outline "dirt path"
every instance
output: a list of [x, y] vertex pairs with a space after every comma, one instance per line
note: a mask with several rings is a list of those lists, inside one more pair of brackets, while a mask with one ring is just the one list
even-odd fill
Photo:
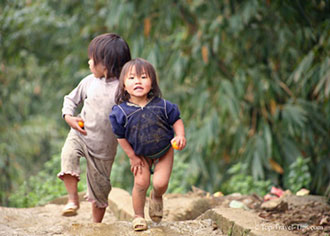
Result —
[[18, 236], [34, 235], [38, 236], [53, 235], [91, 235], [95, 236], [114, 235], [189, 235], [195, 236], [214, 235], [223, 235], [220, 230], [215, 228], [211, 220], [179, 221], [181, 222], [163, 222], [158, 225], [149, 222], [149, 229], [143, 232], [137, 233], [132, 230], [131, 222], [127, 221], [118, 221], [114, 215], [108, 209], [102, 224], [91, 223], [91, 214], [90, 203], [83, 201], [82, 200], [78, 215], [71, 217], [62, 217], [60, 213], [63, 205], [51, 204], [39, 207], [31, 208], [8, 208], [0, 207], [0, 235], [7, 236], [13, 235]]
[[[114, 188], [109, 197], [109, 206], [102, 224], [91, 223], [91, 204], [82, 199], [78, 215], [71, 217], [61, 217], [61, 211], [68, 198], [64, 197], [56, 199], [48, 205], [31, 208], [10, 208], [0, 207], [0, 236], [53, 235], [89, 235], [93, 236], [116, 235], [137, 235], [142, 236], [146, 235], [163, 236], [167, 235], [172, 236], [183, 235], [187, 236], [238, 235], [276, 236], [289, 235], [317, 235], [328, 236], [330, 232], [330, 206], [325, 198], [320, 196], [288, 196], [279, 199], [281, 204], [275, 205], [285, 207], [269, 209], [264, 209], [262, 199], [254, 195], [245, 195], [236, 194], [219, 197], [213, 197], [204, 192], [196, 192], [184, 194], [167, 194], [164, 199], [164, 218], [160, 224], [152, 223], [146, 212], [149, 229], [142, 232], [133, 232], [131, 221], [133, 214], [130, 194], [124, 190]], [[231, 208], [233, 201], [240, 202], [245, 207], [235, 209]]]

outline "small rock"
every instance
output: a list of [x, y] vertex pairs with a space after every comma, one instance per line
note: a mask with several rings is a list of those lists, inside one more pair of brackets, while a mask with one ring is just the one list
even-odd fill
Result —
[[304, 196], [309, 195], [310, 191], [307, 189], [303, 188], [299, 190], [296, 194], [298, 196]]
[[246, 209], [246, 210], [248, 209], [244, 203], [236, 200], [232, 200], [229, 205], [230, 208], [237, 208]]
[[215, 197], [221, 197], [225, 195], [221, 192], [217, 192], [212, 195]]
[[267, 201], [263, 203], [262, 202], [261, 208], [268, 211], [280, 211], [278, 212], [286, 211], [288, 208], [288, 203], [279, 198], [277, 199], [275, 199]]

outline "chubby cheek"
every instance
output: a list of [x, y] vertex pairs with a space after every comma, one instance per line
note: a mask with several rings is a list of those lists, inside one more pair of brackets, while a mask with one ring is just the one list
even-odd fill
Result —
[[123, 87], [123, 91], [126, 92], [127, 92], [127, 87], [126, 80], [124, 80]]
[[126, 91], [130, 86], [129, 80], [125, 79], [123, 86]]

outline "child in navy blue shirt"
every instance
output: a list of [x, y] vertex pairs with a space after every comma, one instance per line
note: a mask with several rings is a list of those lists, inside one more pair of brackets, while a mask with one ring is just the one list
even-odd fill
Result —
[[134, 185], [132, 193], [132, 198], [135, 215], [133, 222], [133, 229], [137, 231], [142, 230], [146, 230], [148, 227], [144, 217], [144, 209], [146, 192], [150, 184], [150, 177], [153, 173], [153, 188], [150, 193], [149, 206], [149, 215], [152, 220], [158, 223], [161, 221], [163, 214], [163, 203], [162, 196], [166, 192], [172, 169], [174, 156], [174, 152], [171, 144], [175, 142], [177, 149], [181, 150], [186, 146], [186, 142], [183, 122], [180, 118], [180, 112], [177, 105], [161, 98], [161, 92], [157, 80], [155, 69], [150, 63], [143, 59], [137, 58], [126, 63], [123, 68], [120, 77], [116, 97], [116, 105], [113, 107], [110, 119], [113, 131], [117, 137], [119, 143], [129, 158], [130, 158], [131, 170], [134, 175]]

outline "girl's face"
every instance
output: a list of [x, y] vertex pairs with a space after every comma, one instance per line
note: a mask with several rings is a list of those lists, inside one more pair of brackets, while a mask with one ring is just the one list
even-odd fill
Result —
[[130, 94], [130, 101], [136, 103], [142, 102], [147, 102], [148, 98], [148, 94], [150, 91], [152, 87], [152, 81], [150, 77], [144, 72], [139, 76], [136, 74], [136, 70], [134, 65], [126, 76], [124, 80], [124, 87], [126, 91]]
[[96, 78], [107, 77], [105, 76], [106, 74], [106, 70], [105, 66], [101, 63], [100, 63], [97, 65], [95, 65], [93, 60], [91, 57], [88, 62], [91, 73], [92, 72]]

